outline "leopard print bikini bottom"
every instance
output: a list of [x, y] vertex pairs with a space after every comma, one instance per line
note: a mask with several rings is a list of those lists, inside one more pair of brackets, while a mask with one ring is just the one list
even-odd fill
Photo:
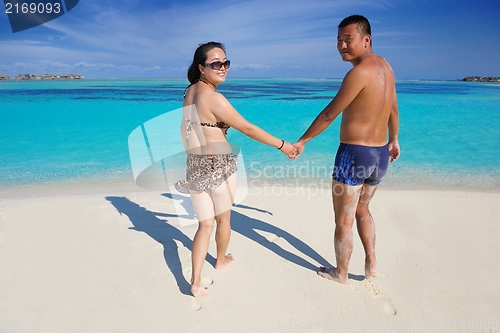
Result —
[[202, 191], [215, 189], [223, 183], [233, 174], [237, 171], [237, 165], [238, 163], [237, 156], [233, 154], [220, 154], [208, 155], [188, 154], [187, 161], [186, 180], [180, 180], [174, 184], [175, 188], [181, 193], [189, 194], [189, 190], [196, 191]]

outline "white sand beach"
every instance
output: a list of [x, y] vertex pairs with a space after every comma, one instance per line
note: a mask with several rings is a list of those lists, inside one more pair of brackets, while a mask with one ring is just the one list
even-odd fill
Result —
[[364, 280], [364, 253], [356, 234], [350, 269], [350, 284], [346, 286], [321, 278], [315, 271], [319, 265], [334, 264], [333, 239], [334, 222], [330, 193], [311, 193], [290, 189], [287, 194], [273, 195], [272, 188], [251, 188], [246, 198], [233, 209], [232, 222], [233, 231], [229, 250], [237, 260], [229, 267], [221, 271], [213, 269], [215, 244], [213, 240], [203, 271], [203, 280], [210, 288], [209, 296], [195, 299], [189, 294], [190, 246], [196, 228], [178, 219], [180, 197], [160, 191], [148, 191], [137, 188], [26, 194], [13, 192], [1, 196], [0, 205], [0, 332], [72, 332], [315, 332], [383, 330], [404, 331], [479, 329], [499, 330], [500, 320], [500, 225], [497, 220], [500, 215], [500, 193], [386, 190], [381, 186], [371, 205], [377, 229], [377, 253], [380, 276], [371, 282]]

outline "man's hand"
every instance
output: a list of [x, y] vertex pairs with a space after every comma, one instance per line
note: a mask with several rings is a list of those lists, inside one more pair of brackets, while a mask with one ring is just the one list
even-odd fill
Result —
[[394, 162], [400, 155], [400, 146], [397, 140], [393, 142], [389, 142], [388, 146], [390, 159], [390, 162]]
[[293, 159], [296, 160], [301, 154], [304, 150], [305, 146], [303, 143], [299, 142], [292, 143], [294, 144], [292, 145], [296, 148], [297, 152]]

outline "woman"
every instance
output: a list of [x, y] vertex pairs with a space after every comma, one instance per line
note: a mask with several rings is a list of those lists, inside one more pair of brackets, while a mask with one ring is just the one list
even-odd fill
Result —
[[217, 257], [215, 268], [221, 269], [231, 264], [234, 259], [231, 254], [226, 254], [231, 232], [230, 216], [236, 188], [236, 179], [237, 161], [226, 138], [227, 130], [232, 127], [255, 140], [277, 148], [291, 159], [297, 150], [289, 143], [275, 137], [244, 119], [232, 106], [224, 96], [216, 91], [217, 86], [224, 81], [231, 62], [227, 59], [224, 47], [221, 43], [211, 42], [199, 46], [195, 52], [193, 62], [188, 70], [188, 79], [191, 83], [184, 94], [183, 113], [183, 121], [181, 125], [181, 133], [187, 156], [187, 164], [186, 181], [176, 182], [177, 188], [180, 192], [189, 193], [200, 225], [193, 239], [191, 291], [196, 298], [208, 294], [208, 287], [201, 287], [201, 271], [208, 249], [215, 218], [217, 225], [216, 233]]

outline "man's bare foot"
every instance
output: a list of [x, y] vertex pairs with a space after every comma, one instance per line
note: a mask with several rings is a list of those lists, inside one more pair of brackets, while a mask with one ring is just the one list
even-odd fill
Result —
[[379, 273], [375, 265], [365, 264], [365, 279], [369, 281], [379, 276]]
[[220, 259], [218, 258], [215, 265], [215, 269], [219, 270], [224, 268], [232, 264], [234, 260], [234, 257], [231, 255], [233, 254], [227, 254], [227, 255]]
[[194, 297], [200, 297], [208, 295], [209, 291], [208, 287], [198, 286], [191, 285], [191, 291]]
[[348, 278], [344, 279], [341, 278], [334, 267], [320, 267], [317, 273], [317, 274], [326, 279], [331, 280], [337, 282], [341, 284], [349, 284], [349, 280]]

